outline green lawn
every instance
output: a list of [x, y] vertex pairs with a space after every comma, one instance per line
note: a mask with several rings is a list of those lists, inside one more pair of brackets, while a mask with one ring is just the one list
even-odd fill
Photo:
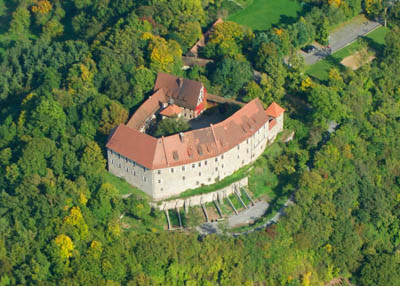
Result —
[[[328, 80], [329, 70], [334, 67], [340, 69], [346, 68], [339, 63], [346, 57], [349, 56], [357, 51], [360, 47], [360, 41], [356, 41], [350, 45], [340, 50], [320, 61], [312, 65], [307, 69], [307, 73], [312, 77], [316, 78], [320, 80]], [[384, 27], [380, 27], [367, 35], [363, 38], [367, 43], [370, 49], [374, 51], [378, 54], [383, 51], [384, 45], [384, 38], [387, 33], [389, 29]]]
[[272, 25], [280, 23], [289, 23], [293, 22], [298, 18], [298, 14], [301, 10], [301, 5], [298, 1], [292, 0], [254, 0], [252, 4], [245, 8], [229, 16], [228, 20], [236, 22], [236, 23], [250, 27], [254, 30], [265, 30], [270, 29]]
[[148, 195], [145, 193], [134, 187], [127, 182], [123, 179], [116, 176], [112, 174], [107, 171], [104, 171], [103, 177], [105, 181], [111, 184], [117, 188], [121, 196], [122, 195], [129, 194], [131, 193], [135, 195], [140, 197], [144, 197], [150, 199]]

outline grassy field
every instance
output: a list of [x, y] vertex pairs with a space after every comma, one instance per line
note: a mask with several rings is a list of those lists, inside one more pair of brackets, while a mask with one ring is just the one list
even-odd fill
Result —
[[[316, 78], [320, 80], [328, 80], [329, 70], [334, 67], [340, 69], [346, 68], [339, 63], [346, 57], [351, 55], [360, 49], [360, 42], [358, 39], [357, 41], [320, 61], [312, 65], [307, 69], [307, 73], [312, 77]], [[384, 27], [380, 27], [362, 38], [367, 42], [369, 48], [379, 55], [382, 51], [384, 47], [384, 38], [389, 29]]]
[[236, 22], [236, 23], [250, 27], [254, 30], [266, 30], [270, 28], [275, 24], [282, 23], [289, 23], [293, 22], [298, 18], [298, 14], [301, 10], [301, 5], [299, 2], [292, 0], [254, 0], [253, 3], [244, 9], [237, 12], [229, 16], [228, 20]]

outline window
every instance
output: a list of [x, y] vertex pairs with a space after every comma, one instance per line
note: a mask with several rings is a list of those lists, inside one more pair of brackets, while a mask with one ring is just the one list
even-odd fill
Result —
[[208, 179], [209, 183], [211, 180], [210, 176]]
[[174, 168], [172, 168], [170, 169], [171, 173], [174, 173]]
[[237, 155], [237, 159], [241, 158], [239, 157], [241, 156]]
[[126, 172], [129, 172], [129, 168], [127, 166], [126, 168]]
[[111, 163], [112, 164], [114, 164], [114, 160], [112, 158]]
[[224, 155], [222, 155], [221, 158], [224, 159]]
[[246, 151], [247, 155], [249, 153], [249, 149], [247, 149]]
[[136, 163], [132, 161], [131, 164], [132, 162], [132, 166], [136, 166]]
[[161, 191], [163, 191], [163, 188], [161, 188]]
[[161, 182], [161, 180], [158, 180], [159, 185]]
[[185, 171], [186, 169], [186, 167], [184, 166], [182, 166], [182, 171]]
[[136, 173], [137, 172], [133, 171], [131, 172], [133, 176], [136, 176]]
[[249, 141], [248, 138], [246, 143], [249, 144]]
[[192, 168], [194, 169], [195, 168], [195, 164], [192, 164]]
[[201, 176], [201, 172], [199, 172], [199, 176]]
[[119, 163], [118, 167], [121, 168], [121, 163]]
[[199, 185], [199, 181], [196, 181], [196, 185]]
[[218, 167], [217, 168], [216, 166], [215, 171], [218, 171]]
[[185, 176], [184, 177], [183, 175], [182, 180], [185, 180]]
[[216, 156], [215, 161], [216, 162], [218, 162], [218, 158]]
[[244, 160], [242, 160], [242, 166], [244, 164]]
[[224, 164], [222, 164], [222, 168], [224, 168]]
[[207, 165], [207, 160], [203, 163], [206, 165]]
[[238, 145], [237, 148], [238, 151], [240, 149], [240, 145]]
[[156, 173], [161, 174], [161, 170], [157, 170], [159, 171]]
[[146, 178], [147, 177], [143, 176], [143, 181], [146, 182]]
[[198, 166], [201, 167], [201, 162], [200, 163], [199, 161]]

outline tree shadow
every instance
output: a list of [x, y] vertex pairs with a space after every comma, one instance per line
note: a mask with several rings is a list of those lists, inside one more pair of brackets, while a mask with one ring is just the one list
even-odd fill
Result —
[[15, 11], [18, 6], [18, 2], [16, 1], [4, 1], [4, 6], [5, 6], [3, 15], [0, 15], [0, 34], [6, 33], [9, 29], [11, 20], [12, 20], [12, 13]]
[[290, 25], [294, 23], [298, 20], [299, 16], [298, 17], [299, 13], [297, 16], [293, 17], [294, 16], [280, 15], [280, 16], [279, 24], [285, 24]]
[[361, 37], [367, 44], [369, 48], [373, 49], [378, 57], [383, 55], [384, 50], [385, 46], [384, 44], [379, 43], [372, 39], [364, 36], [365, 37]]

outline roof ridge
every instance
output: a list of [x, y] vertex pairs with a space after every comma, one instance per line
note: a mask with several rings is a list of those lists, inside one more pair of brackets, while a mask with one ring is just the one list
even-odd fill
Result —
[[164, 137], [163, 135], [161, 139], [162, 141], [163, 149], [165, 158], [166, 160], [167, 166], [169, 166], [168, 157], [167, 159], [167, 154], [164, 142]]
[[218, 152], [220, 151], [220, 148], [219, 148], [217, 140], [213, 126], [213, 124], [210, 124], [210, 126], [213, 136], [215, 142]]

